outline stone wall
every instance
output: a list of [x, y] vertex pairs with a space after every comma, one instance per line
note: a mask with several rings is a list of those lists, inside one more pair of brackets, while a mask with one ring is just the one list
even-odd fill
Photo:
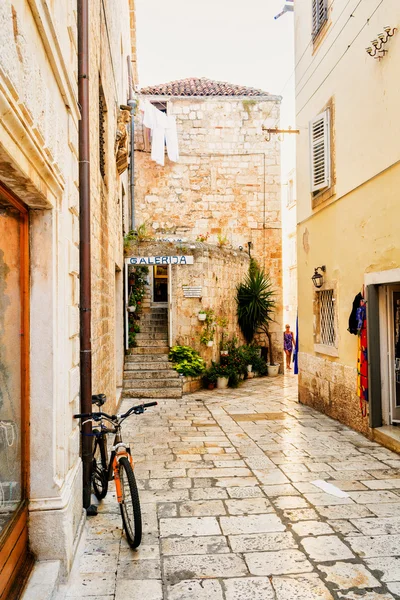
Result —
[[299, 401], [316, 409], [366, 435], [370, 435], [368, 416], [363, 417], [360, 408], [360, 403], [357, 393], [357, 369], [325, 358], [300, 352], [299, 357]]
[[253, 243], [252, 254], [270, 275], [277, 294], [276, 322], [271, 326], [277, 338], [282, 333], [282, 273], [280, 187], [280, 143], [274, 135], [267, 142], [261, 126], [274, 127], [279, 117], [280, 99], [273, 96], [258, 98], [169, 98], [149, 97], [149, 100], [166, 102], [168, 114], [176, 115], [180, 154], [180, 163], [171, 163], [166, 156], [164, 167], [156, 165], [151, 159], [145, 140], [146, 133], [142, 126], [142, 112], [138, 112], [136, 120], [135, 155], [135, 211], [137, 224], [147, 223], [151, 231], [157, 234], [176, 234], [194, 241], [200, 235], [209, 235], [208, 241], [216, 245], [219, 236], [226, 237], [229, 246], [237, 251], [240, 245], [246, 250], [248, 241]]
[[[122, 293], [123, 265], [123, 238], [122, 234], [123, 212], [123, 203], [128, 196], [128, 171], [118, 176], [115, 157], [115, 143], [120, 105], [126, 105], [128, 96], [128, 69], [126, 57], [131, 55], [132, 49], [130, 34], [134, 20], [131, 3], [127, 0], [121, 3], [117, 12], [111, 0], [90, 2], [91, 42], [90, 65], [91, 75], [91, 114], [90, 135], [91, 155], [92, 279], [92, 345], [93, 393], [106, 393], [108, 400], [107, 409], [113, 410], [119, 399], [116, 389], [122, 384], [123, 356], [118, 351], [117, 346], [123, 347], [123, 316], [124, 305]], [[99, 94], [103, 94], [104, 108], [104, 177], [100, 169]]]

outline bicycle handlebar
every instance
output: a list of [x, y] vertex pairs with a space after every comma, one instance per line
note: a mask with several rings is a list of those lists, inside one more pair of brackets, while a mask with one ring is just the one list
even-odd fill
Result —
[[118, 418], [123, 419], [127, 418], [129, 416], [133, 413], [138, 414], [142, 414], [146, 408], [152, 407], [157, 405], [157, 402], [149, 402], [151, 403], [141, 404], [133, 407], [129, 409], [126, 413], [119, 415], [109, 415], [103, 412], [87, 413], [74, 414], [73, 417], [76, 418], [92, 418], [95, 420], [99, 420], [102, 416], [112, 421], [116, 421]]

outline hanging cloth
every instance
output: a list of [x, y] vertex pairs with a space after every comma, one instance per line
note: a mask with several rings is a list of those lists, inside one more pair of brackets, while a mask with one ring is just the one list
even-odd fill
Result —
[[349, 317], [348, 325], [348, 331], [352, 334], [356, 335], [358, 334], [357, 327], [357, 310], [360, 306], [360, 303], [363, 298], [362, 294], [358, 293], [355, 297], [353, 301], [353, 305], [352, 310]]
[[165, 133], [167, 150], [168, 158], [173, 162], [179, 162], [179, 156], [178, 139], [176, 121], [176, 117], [172, 115], [166, 116], [166, 128]]
[[298, 368], [298, 362], [299, 342], [298, 319], [298, 316], [297, 314], [296, 321], [296, 327], [295, 344], [295, 348], [293, 357], [294, 367], [294, 374], [298, 374], [299, 369]]

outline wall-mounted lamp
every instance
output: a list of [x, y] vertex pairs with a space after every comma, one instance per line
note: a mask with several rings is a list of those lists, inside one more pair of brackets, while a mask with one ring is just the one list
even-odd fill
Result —
[[321, 288], [323, 284], [323, 275], [317, 271], [322, 271], [324, 274], [326, 270], [326, 266], [322, 266], [314, 269], [314, 274], [312, 278], [313, 283], [316, 288]]
[[389, 38], [393, 37], [398, 28], [393, 28], [389, 26], [384, 27], [384, 32], [378, 34], [377, 39], [371, 41], [372, 46], [365, 48], [368, 55], [377, 59], [381, 59], [389, 52], [383, 46], [388, 42]]

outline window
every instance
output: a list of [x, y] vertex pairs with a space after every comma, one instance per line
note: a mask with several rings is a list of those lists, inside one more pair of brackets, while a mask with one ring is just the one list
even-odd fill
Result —
[[107, 109], [103, 89], [100, 80], [99, 83], [99, 166], [101, 175], [104, 180], [106, 173], [106, 117]]
[[312, 39], [315, 40], [320, 32], [328, 17], [328, 11], [327, 0], [312, 0]]
[[335, 321], [335, 307], [334, 292], [332, 288], [327, 290], [323, 290], [319, 292], [319, 308], [320, 330], [320, 343], [327, 346], [331, 346], [335, 347], [336, 342]]
[[331, 183], [331, 160], [330, 137], [330, 109], [328, 108], [321, 113], [310, 122], [310, 150], [311, 180], [311, 193], [316, 194], [325, 189], [330, 187]]

